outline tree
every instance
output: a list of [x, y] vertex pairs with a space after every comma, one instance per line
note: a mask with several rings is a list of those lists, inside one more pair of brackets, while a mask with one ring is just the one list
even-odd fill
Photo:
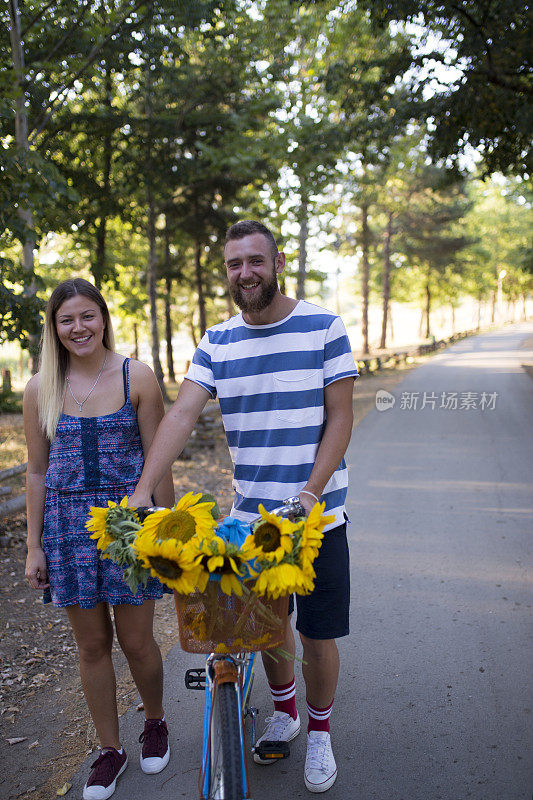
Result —
[[408, 135], [395, 137], [388, 151], [388, 157], [374, 177], [375, 187], [374, 193], [377, 215], [377, 228], [376, 239], [381, 238], [381, 258], [382, 266], [381, 273], [374, 276], [374, 284], [381, 290], [382, 306], [382, 321], [380, 343], [380, 348], [386, 348], [388, 329], [391, 324], [390, 315], [390, 303], [396, 269], [400, 263], [397, 258], [395, 238], [398, 231], [398, 218], [408, 210], [411, 196], [414, 189], [414, 174], [421, 170], [427, 156], [424, 145], [425, 129], [412, 127]]
[[277, 93], [269, 82], [265, 82], [260, 70], [254, 61], [257, 23], [241, 11], [227, 11], [224, 19], [189, 34], [184, 46], [187, 57], [182, 74], [190, 109], [180, 122], [179, 135], [174, 137], [173, 166], [166, 178], [166, 213], [171, 214], [174, 229], [179, 236], [181, 245], [188, 240], [192, 248], [200, 334], [205, 332], [207, 325], [207, 301], [217, 295], [224, 280], [220, 267], [222, 256], [220, 244], [228, 224], [236, 218], [235, 208], [241, 207], [252, 193], [256, 193], [273, 172], [269, 151], [269, 115], [278, 103]]
[[429, 148], [434, 159], [448, 159], [457, 166], [468, 145], [474, 148], [483, 156], [485, 174], [497, 171], [520, 175], [531, 174], [533, 167], [531, 144], [533, 81], [531, 59], [531, 27], [530, 4], [521, 0], [431, 0], [362, 0], [376, 26], [381, 30], [393, 23], [414, 23], [412, 64], [416, 69], [411, 80], [414, 102], [413, 114], [422, 119], [433, 118], [433, 127]]
[[521, 301], [525, 310], [525, 301], [532, 288], [533, 280], [529, 259], [530, 247], [530, 233], [533, 215], [531, 206], [524, 194], [524, 188], [521, 182], [513, 179], [505, 180], [473, 181], [469, 191], [473, 204], [465, 219], [465, 230], [472, 241], [464, 253], [465, 270], [462, 288], [478, 300], [478, 326], [481, 321], [483, 303], [490, 303], [492, 321], [496, 321], [498, 283], [501, 274], [502, 295], [512, 302]]
[[463, 183], [456, 182], [450, 185], [448, 173], [433, 166], [426, 166], [414, 175], [408, 205], [398, 219], [398, 248], [405, 257], [409, 266], [417, 272], [421, 279], [424, 299], [425, 338], [431, 337], [431, 328], [430, 317], [434, 295], [442, 291], [444, 275], [448, 274], [452, 266], [454, 272], [460, 272], [461, 266], [460, 254], [471, 241], [459, 224], [465, 216], [471, 205]]
[[346, 184], [354, 205], [360, 210], [360, 233], [356, 240], [361, 253], [361, 283], [363, 351], [369, 352], [368, 318], [370, 287], [370, 251], [373, 236], [370, 223], [371, 208], [377, 201], [380, 183], [391, 157], [391, 149], [402, 134], [410, 118], [409, 104], [401, 80], [410, 62], [410, 54], [405, 36], [385, 29], [375, 31], [370, 25], [367, 13], [349, 3], [345, 3], [347, 12], [338, 20], [330, 39], [329, 65], [325, 77], [325, 86], [328, 92], [338, 100], [338, 121], [348, 133], [345, 157]]
[[[16, 270], [9, 275], [14, 286], [22, 278], [21, 292], [8, 290], [10, 303], [18, 303], [20, 297], [30, 299], [27, 308], [37, 307], [33, 300], [37, 294], [35, 275], [34, 250], [42, 233], [58, 228], [58, 207], [63, 213], [68, 211], [68, 200], [74, 198], [62, 176], [39, 151], [37, 146], [44, 131], [56, 113], [76, 91], [77, 81], [90, 68], [107, 42], [120, 31], [130, 13], [143, 4], [139, 1], [112, 3], [108, 24], [103, 31], [99, 25], [83, 24], [91, 3], [87, 0], [72, 14], [72, 5], [66, 0], [59, 0], [57, 4], [40, 0], [26, 3], [20, 9], [18, 0], [9, 0], [9, 17], [7, 26], [0, 26], [0, 44], [5, 45], [5, 31], [9, 32], [10, 47], [1, 46], [0, 64], [2, 68], [0, 88], [3, 98], [0, 123], [5, 160], [0, 174], [1, 181], [10, 184], [11, 196], [17, 198], [13, 205], [17, 215], [2, 212], [3, 230], [0, 234], [4, 240], [19, 239], [22, 251], [22, 272]], [[40, 322], [39, 315], [29, 318], [19, 339], [30, 348], [32, 371], [36, 371]], [[63, 194], [62, 203], [56, 203], [59, 192]], [[63, 225], [69, 215], [64, 213]]]
[[[23, 172], [27, 172], [27, 164], [29, 152], [28, 121], [25, 105], [24, 92], [25, 68], [18, 0], [9, 0], [10, 36], [13, 59], [13, 94], [15, 98], [15, 126], [16, 160], [22, 168]], [[31, 301], [36, 297], [36, 287], [33, 252], [35, 245], [35, 237], [32, 211], [27, 198], [25, 203], [22, 193], [17, 206], [17, 214], [21, 223], [22, 262], [24, 287], [23, 298], [30, 301], [30, 303], [23, 304], [19, 303], [21, 312], [31, 307]], [[32, 363], [32, 373], [37, 371], [38, 316], [36, 320], [28, 320], [27, 335]], [[17, 304], [18, 297], [5, 288], [2, 294], [8, 298], [8, 302]]]
[[[283, 102], [276, 115], [279, 121], [280, 139], [283, 149], [278, 155], [280, 174], [278, 202], [283, 206], [286, 220], [293, 223], [297, 242], [298, 261], [296, 297], [304, 300], [306, 293], [306, 280], [309, 276], [308, 259], [308, 240], [310, 232], [310, 223], [323, 201], [322, 195], [335, 175], [337, 163], [346, 140], [345, 130], [340, 126], [334, 113], [335, 99], [324, 91], [324, 76], [327, 65], [328, 42], [334, 22], [330, 15], [336, 7], [336, 2], [289, 4], [283, 33], [286, 40], [285, 53], [291, 57], [282, 79], [285, 85]], [[271, 199], [276, 199], [276, 192], [271, 192]]]

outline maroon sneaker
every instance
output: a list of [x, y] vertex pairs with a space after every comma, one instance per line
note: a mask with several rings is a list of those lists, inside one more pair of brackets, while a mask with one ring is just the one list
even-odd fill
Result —
[[170, 748], [168, 742], [168, 733], [166, 721], [158, 719], [145, 719], [144, 732], [139, 736], [139, 741], [143, 743], [142, 752], [140, 758], [140, 763], [142, 771], [147, 774], [154, 774], [158, 773], [164, 769], [168, 763], [170, 756]]
[[91, 766], [92, 770], [88, 780], [83, 789], [83, 800], [106, 800], [111, 797], [115, 790], [118, 777], [123, 773], [127, 766], [128, 760], [124, 748], [121, 754], [114, 748], [106, 748], [100, 752], [98, 757]]

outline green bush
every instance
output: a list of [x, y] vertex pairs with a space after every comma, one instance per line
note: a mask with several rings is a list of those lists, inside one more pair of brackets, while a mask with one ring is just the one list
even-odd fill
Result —
[[12, 391], [7, 391], [1, 388], [0, 389], [0, 413], [22, 413], [22, 398], [21, 393], [16, 393]]

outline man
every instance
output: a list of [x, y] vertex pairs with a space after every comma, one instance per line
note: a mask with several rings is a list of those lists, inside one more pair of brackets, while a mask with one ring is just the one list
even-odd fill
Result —
[[[352, 401], [353, 383], [357, 373], [344, 327], [339, 317], [314, 305], [289, 298], [280, 292], [277, 277], [285, 267], [285, 255], [279, 252], [273, 234], [261, 222], [245, 221], [232, 225], [227, 234], [224, 253], [230, 292], [241, 313], [208, 330], [200, 343], [175, 403], [159, 426], [131, 504], [148, 506], [153, 488], [184, 446], [207, 400], [218, 395], [228, 443], [234, 465], [234, 500], [232, 515], [246, 522], [257, 516], [259, 502], [270, 511], [288, 496], [297, 495], [308, 514], [318, 499], [326, 503], [325, 513], [334, 515], [334, 522], [325, 528], [322, 546], [315, 564], [315, 589], [309, 596], [297, 596], [297, 625], [303, 647], [303, 668], [309, 724], [304, 780], [311, 792], [324, 792], [335, 782], [337, 770], [330, 742], [329, 721], [339, 673], [339, 657], [335, 639], [348, 634], [349, 571], [344, 504], [347, 490], [347, 472], [343, 457], [349, 441], [353, 422]], [[291, 741], [300, 731], [300, 721], [295, 702], [294, 660], [274, 660], [265, 654], [263, 660], [275, 707], [261, 739]], [[284, 648], [294, 654], [295, 644], [289, 616]], [[254, 754], [257, 763], [272, 764]]]

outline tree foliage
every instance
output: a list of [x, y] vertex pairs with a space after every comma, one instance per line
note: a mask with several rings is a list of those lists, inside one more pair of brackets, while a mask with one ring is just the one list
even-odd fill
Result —
[[[368, 304], [383, 290], [384, 334], [389, 299], [422, 297], [428, 284], [432, 303], [453, 301], [465, 290], [490, 299], [499, 270], [507, 270], [502, 289], [511, 297], [525, 297], [533, 257], [525, 235], [531, 198], [525, 196], [525, 181], [509, 181], [497, 208], [506, 232], [499, 240], [499, 256], [486, 250], [487, 222], [474, 209], [486, 207], [489, 200], [476, 188], [474, 208], [466, 214], [462, 185], [447, 181], [451, 171], [428, 166], [428, 156], [457, 162], [469, 143], [483, 154], [485, 171], [498, 169], [524, 176], [528, 147], [530, 74], [523, 29], [529, 6], [487, 0], [442, 2], [324, 0], [294, 4], [293, 0], [86, 0], [74, 5], [66, 0], [9, 0], [10, 7], [20, 9], [19, 60], [17, 65], [8, 15], [0, 9], [0, 307], [3, 337], [35, 346], [41, 307], [40, 300], [58, 280], [75, 271], [92, 278], [104, 290], [121, 321], [121, 332], [140, 347], [139, 329], [151, 338], [154, 363], [160, 381], [159, 336], [171, 341], [175, 325], [183, 326], [195, 342], [207, 326], [232, 312], [223, 265], [222, 243], [225, 228], [238, 218], [261, 218], [271, 226], [280, 243], [299, 256], [299, 269], [289, 269], [303, 298], [310, 277], [319, 293], [326, 276], [314, 242], [329, 227], [339, 249], [360, 258], [358, 278], [363, 300], [362, 324], [368, 338]], [[513, 210], [517, 226], [504, 222]]]
[[468, 144], [482, 154], [485, 173], [499, 172], [519, 175], [530, 174], [533, 168], [531, 146], [533, 80], [531, 58], [531, 11], [529, 2], [521, 0], [428, 0], [419, 3], [414, 0], [368, 0], [364, 3], [376, 25], [381, 29], [398, 22], [415, 24], [413, 39], [412, 64], [417, 69], [412, 72], [413, 114], [419, 119], [432, 117], [434, 127], [429, 148], [435, 158], [449, 159], [456, 164], [460, 164], [460, 158]]

